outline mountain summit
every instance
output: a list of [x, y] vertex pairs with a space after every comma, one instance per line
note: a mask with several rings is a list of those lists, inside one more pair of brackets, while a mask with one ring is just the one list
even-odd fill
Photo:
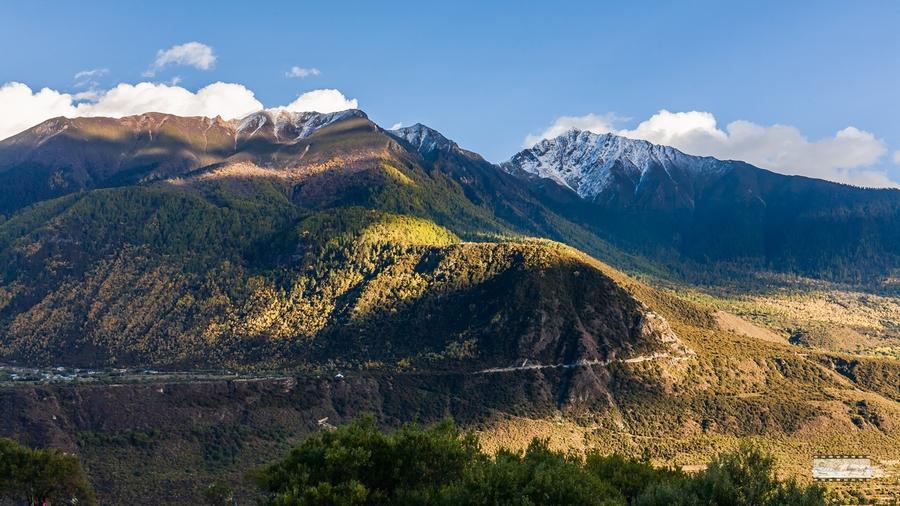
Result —
[[353, 118], [359, 118], [368, 119], [363, 111], [355, 109], [329, 113], [307, 112], [295, 112], [284, 109], [267, 109], [252, 114], [238, 121], [235, 128], [235, 139], [259, 136], [264, 136], [271, 141], [283, 143], [295, 142], [309, 136], [317, 130], [336, 122]]
[[648, 200], [667, 207], [692, 207], [695, 192], [706, 183], [730, 169], [733, 162], [725, 162], [709, 157], [690, 156], [672, 147], [653, 144], [647, 141], [630, 139], [609, 133], [601, 134], [573, 129], [556, 138], [543, 140], [531, 148], [520, 152], [502, 165], [503, 169], [513, 174], [548, 178], [574, 191], [582, 198], [596, 203], [629, 206]]
[[83, 190], [157, 181], [186, 174], [194, 170], [235, 159], [258, 159], [297, 144], [322, 129], [337, 123], [347, 124], [351, 120], [370, 124], [365, 113], [359, 110], [347, 110], [333, 113], [293, 112], [282, 109], [270, 109], [257, 112], [238, 120], [200, 117], [184, 117], [160, 113], [149, 113], [119, 118], [95, 117], [53, 118], [0, 142], [0, 186], [8, 190], [8, 196], [0, 201], [0, 214], [10, 213], [35, 202]]
[[389, 134], [397, 138], [404, 140], [414, 147], [418, 152], [424, 156], [440, 151], [446, 152], [454, 149], [458, 149], [458, 145], [436, 130], [433, 129], [420, 123], [417, 123], [411, 126], [399, 128], [387, 131]]
[[614, 239], [627, 249], [664, 261], [675, 253], [700, 263], [733, 262], [759, 269], [794, 270], [817, 276], [846, 278], [885, 272], [900, 262], [896, 252], [900, 246], [900, 191], [859, 188], [821, 180], [775, 173], [743, 162], [688, 155], [676, 149], [614, 135], [572, 130], [522, 151], [500, 166], [507, 172], [545, 185], [550, 180], [575, 193], [586, 205], [577, 211], [580, 221]]

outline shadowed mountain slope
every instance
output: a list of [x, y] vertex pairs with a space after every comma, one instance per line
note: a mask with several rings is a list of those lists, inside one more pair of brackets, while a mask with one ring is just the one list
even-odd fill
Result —
[[860, 282], [887, 277], [900, 266], [900, 191], [893, 189], [866, 189], [798, 176], [784, 176], [741, 162], [687, 155], [673, 148], [607, 134], [601, 135], [574, 130], [554, 139], [545, 140], [521, 152], [502, 165], [506, 171], [536, 181], [553, 181], [577, 193], [591, 208], [590, 212], [580, 208], [576, 218], [608, 237], [614, 237], [619, 246], [661, 260], [674, 253], [698, 265], [732, 264], [745, 271], [768, 270], [796, 273], [839, 280]]

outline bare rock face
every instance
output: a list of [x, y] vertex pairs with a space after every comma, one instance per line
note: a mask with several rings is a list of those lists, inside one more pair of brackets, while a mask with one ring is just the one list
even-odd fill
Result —
[[663, 317], [646, 308], [646, 312], [642, 315], [640, 336], [644, 339], [650, 340], [655, 339], [661, 344], [668, 348], [668, 352], [674, 357], [689, 357], [695, 355], [694, 351], [682, 342], [677, 335], [671, 328], [667, 320]]

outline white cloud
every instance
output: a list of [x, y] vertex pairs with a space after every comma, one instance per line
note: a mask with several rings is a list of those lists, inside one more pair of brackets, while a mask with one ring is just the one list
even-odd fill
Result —
[[99, 80], [103, 76], [109, 73], [109, 70], [105, 68], [92, 69], [79, 71], [74, 76], [74, 88], [82, 88], [85, 90], [74, 94], [73, 97], [75, 101], [96, 101], [103, 93]]
[[682, 112], [670, 112], [666, 110], [662, 110], [649, 119], [642, 122], [633, 130], [623, 130], [618, 133], [628, 137], [644, 139], [660, 144], [672, 145], [689, 138], [708, 137], [716, 142], [721, 142], [727, 140], [727, 134], [717, 128], [717, 121], [712, 113], [696, 111]]
[[74, 105], [72, 96], [46, 87], [35, 93], [25, 84], [15, 82], [9, 82], [0, 87], [0, 113], [0, 138], [6, 138], [47, 119], [58, 116], [74, 116], [77, 112]]
[[103, 95], [104, 91], [92, 87], [91, 89], [73, 94], [72, 97], [76, 102], [80, 102], [85, 101], [90, 102], [98, 100]]
[[97, 79], [109, 73], [109, 69], [105, 68], [96, 68], [98, 69], [83, 70], [78, 72], [74, 75], [75, 87], [86, 87], [90, 86], [92, 88], [98, 85]]
[[283, 108], [292, 111], [298, 112], [309, 111], [313, 111], [323, 113], [333, 112], [358, 108], [358, 101], [355, 99], [349, 99], [342, 94], [339, 90], [333, 89], [321, 89], [310, 91], [302, 94], [295, 100]]
[[523, 143], [523, 147], [530, 148], [541, 140], [553, 138], [557, 137], [572, 129], [575, 129], [597, 133], [607, 133], [615, 130], [614, 124], [623, 120], [613, 113], [608, 113], [604, 115], [588, 114], [584, 116], [564, 116], [557, 118], [555, 122], [549, 127], [539, 134], [531, 134], [526, 137]]
[[303, 78], [311, 76], [319, 76], [321, 73], [319, 69], [315, 68], [305, 68], [297, 66], [293, 66], [289, 71], [285, 73], [285, 76], [291, 78]]
[[898, 150], [893, 153], [893, 161], [898, 164], [900, 164], [900, 150]]
[[[243, 117], [264, 107], [251, 90], [240, 84], [216, 82], [193, 92], [185, 88], [171, 84], [143, 82], [135, 84], [122, 83], [108, 90], [93, 91], [70, 94], [47, 88], [35, 91], [23, 83], [9, 82], [0, 87], [0, 140], [16, 134], [41, 122], [54, 117], [100, 116], [119, 117], [150, 112], [160, 112], [186, 116], [221, 116], [227, 119]], [[323, 89], [306, 92], [283, 108], [294, 111], [308, 111], [331, 112], [358, 107], [358, 101], [344, 96], [339, 90]]]
[[184, 116], [215, 116], [220, 115], [226, 118], [241, 117], [263, 108], [263, 104], [256, 99], [253, 92], [239, 84], [216, 82], [193, 92], [179, 86], [160, 83], [141, 82], [135, 85], [123, 83], [107, 91], [95, 102], [77, 105], [77, 116], [101, 116], [118, 117], [149, 112], [160, 112]]
[[403, 124], [402, 122], [396, 122], [398, 123], [394, 123], [389, 129], [390, 130], [396, 130], [402, 128]]
[[85, 78], [91, 78], [100, 76], [105, 74], [109, 72], [109, 70], [105, 68], [99, 68], [97, 69], [83, 70], [76, 73], [74, 77], [76, 81]]
[[152, 65], [143, 75], [151, 77], [158, 71], [168, 65], [178, 65], [191, 66], [201, 70], [208, 70], [212, 68], [217, 58], [212, 47], [199, 42], [190, 42], [173, 46], [165, 50], [158, 50], [156, 58]]
[[525, 142], [533, 144], [543, 138], [550, 138], [578, 125], [588, 125], [585, 129], [600, 133], [612, 132], [626, 137], [647, 140], [654, 143], [672, 146], [690, 154], [740, 160], [781, 173], [813, 177], [863, 186], [894, 187], [898, 186], [884, 171], [874, 167], [888, 150], [883, 142], [870, 133], [851, 126], [840, 130], [833, 136], [811, 141], [795, 127], [786, 125], [764, 126], [741, 120], [729, 123], [724, 130], [718, 127], [716, 118], [712, 113], [699, 111], [677, 112], [662, 110], [632, 129], [615, 129], [616, 117], [589, 114], [581, 117], [561, 117], [541, 135], [529, 135]]

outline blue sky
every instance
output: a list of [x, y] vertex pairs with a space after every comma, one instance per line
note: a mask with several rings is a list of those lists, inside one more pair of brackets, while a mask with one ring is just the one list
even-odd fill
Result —
[[[900, 182], [900, 162], [893, 161], [900, 140], [900, 1], [742, 2], [569, 2], [562, 5], [532, 2], [257, 2], [74, 2], [4, 1], [0, 6], [0, 83], [22, 82], [36, 92], [43, 87], [71, 94], [94, 88], [101, 92], [121, 83], [178, 81], [177, 85], [193, 92], [215, 81], [243, 84], [265, 107], [288, 104], [304, 91], [337, 88], [383, 126], [423, 122], [493, 161], [503, 160], [521, 148], [526, 137], [539, 138], [555, 124], [561, 129], [569, 123], [559, 117], [597, 116], [574, 124], [626, 132], [702, 154], [741, 156], [775, 169], [855, 182], [858, 174], [872, 172]], [[160, 51], [194, 40], [214, 50], [215, 62], [206, 69], [174, 64], [163, 66], [150, 77], [146, 75]], [[783, 131], [746, 129], [740, 138], [726, 126], [736, 120], [766, 129], [774, 125], [790, 125], [810, 146], [795, 139], [796, 153], [769, 153]], [[706, 138], [667, 130], [663, 120], [638, 127], [660, 111], [706, 113], [710, 116], [671, 116], [676, 129], [702, 122]], [[90, 84], [76, 87], [75, 73], [92, 69], [109, 69]], [[319, 74], [295, 79], [284, 75], [293, 66], [318, 69]], [[817, 175], [816, 166], [844, 156], [844, 148], [852, 152], [828, 171]], [[831, 144], [815, 145], [849, 127], [855, 127]], [[812, 166], [794, 170], [784, 164], [805, 165]], [[714, 115], [717, 132], [707, 123]]]

